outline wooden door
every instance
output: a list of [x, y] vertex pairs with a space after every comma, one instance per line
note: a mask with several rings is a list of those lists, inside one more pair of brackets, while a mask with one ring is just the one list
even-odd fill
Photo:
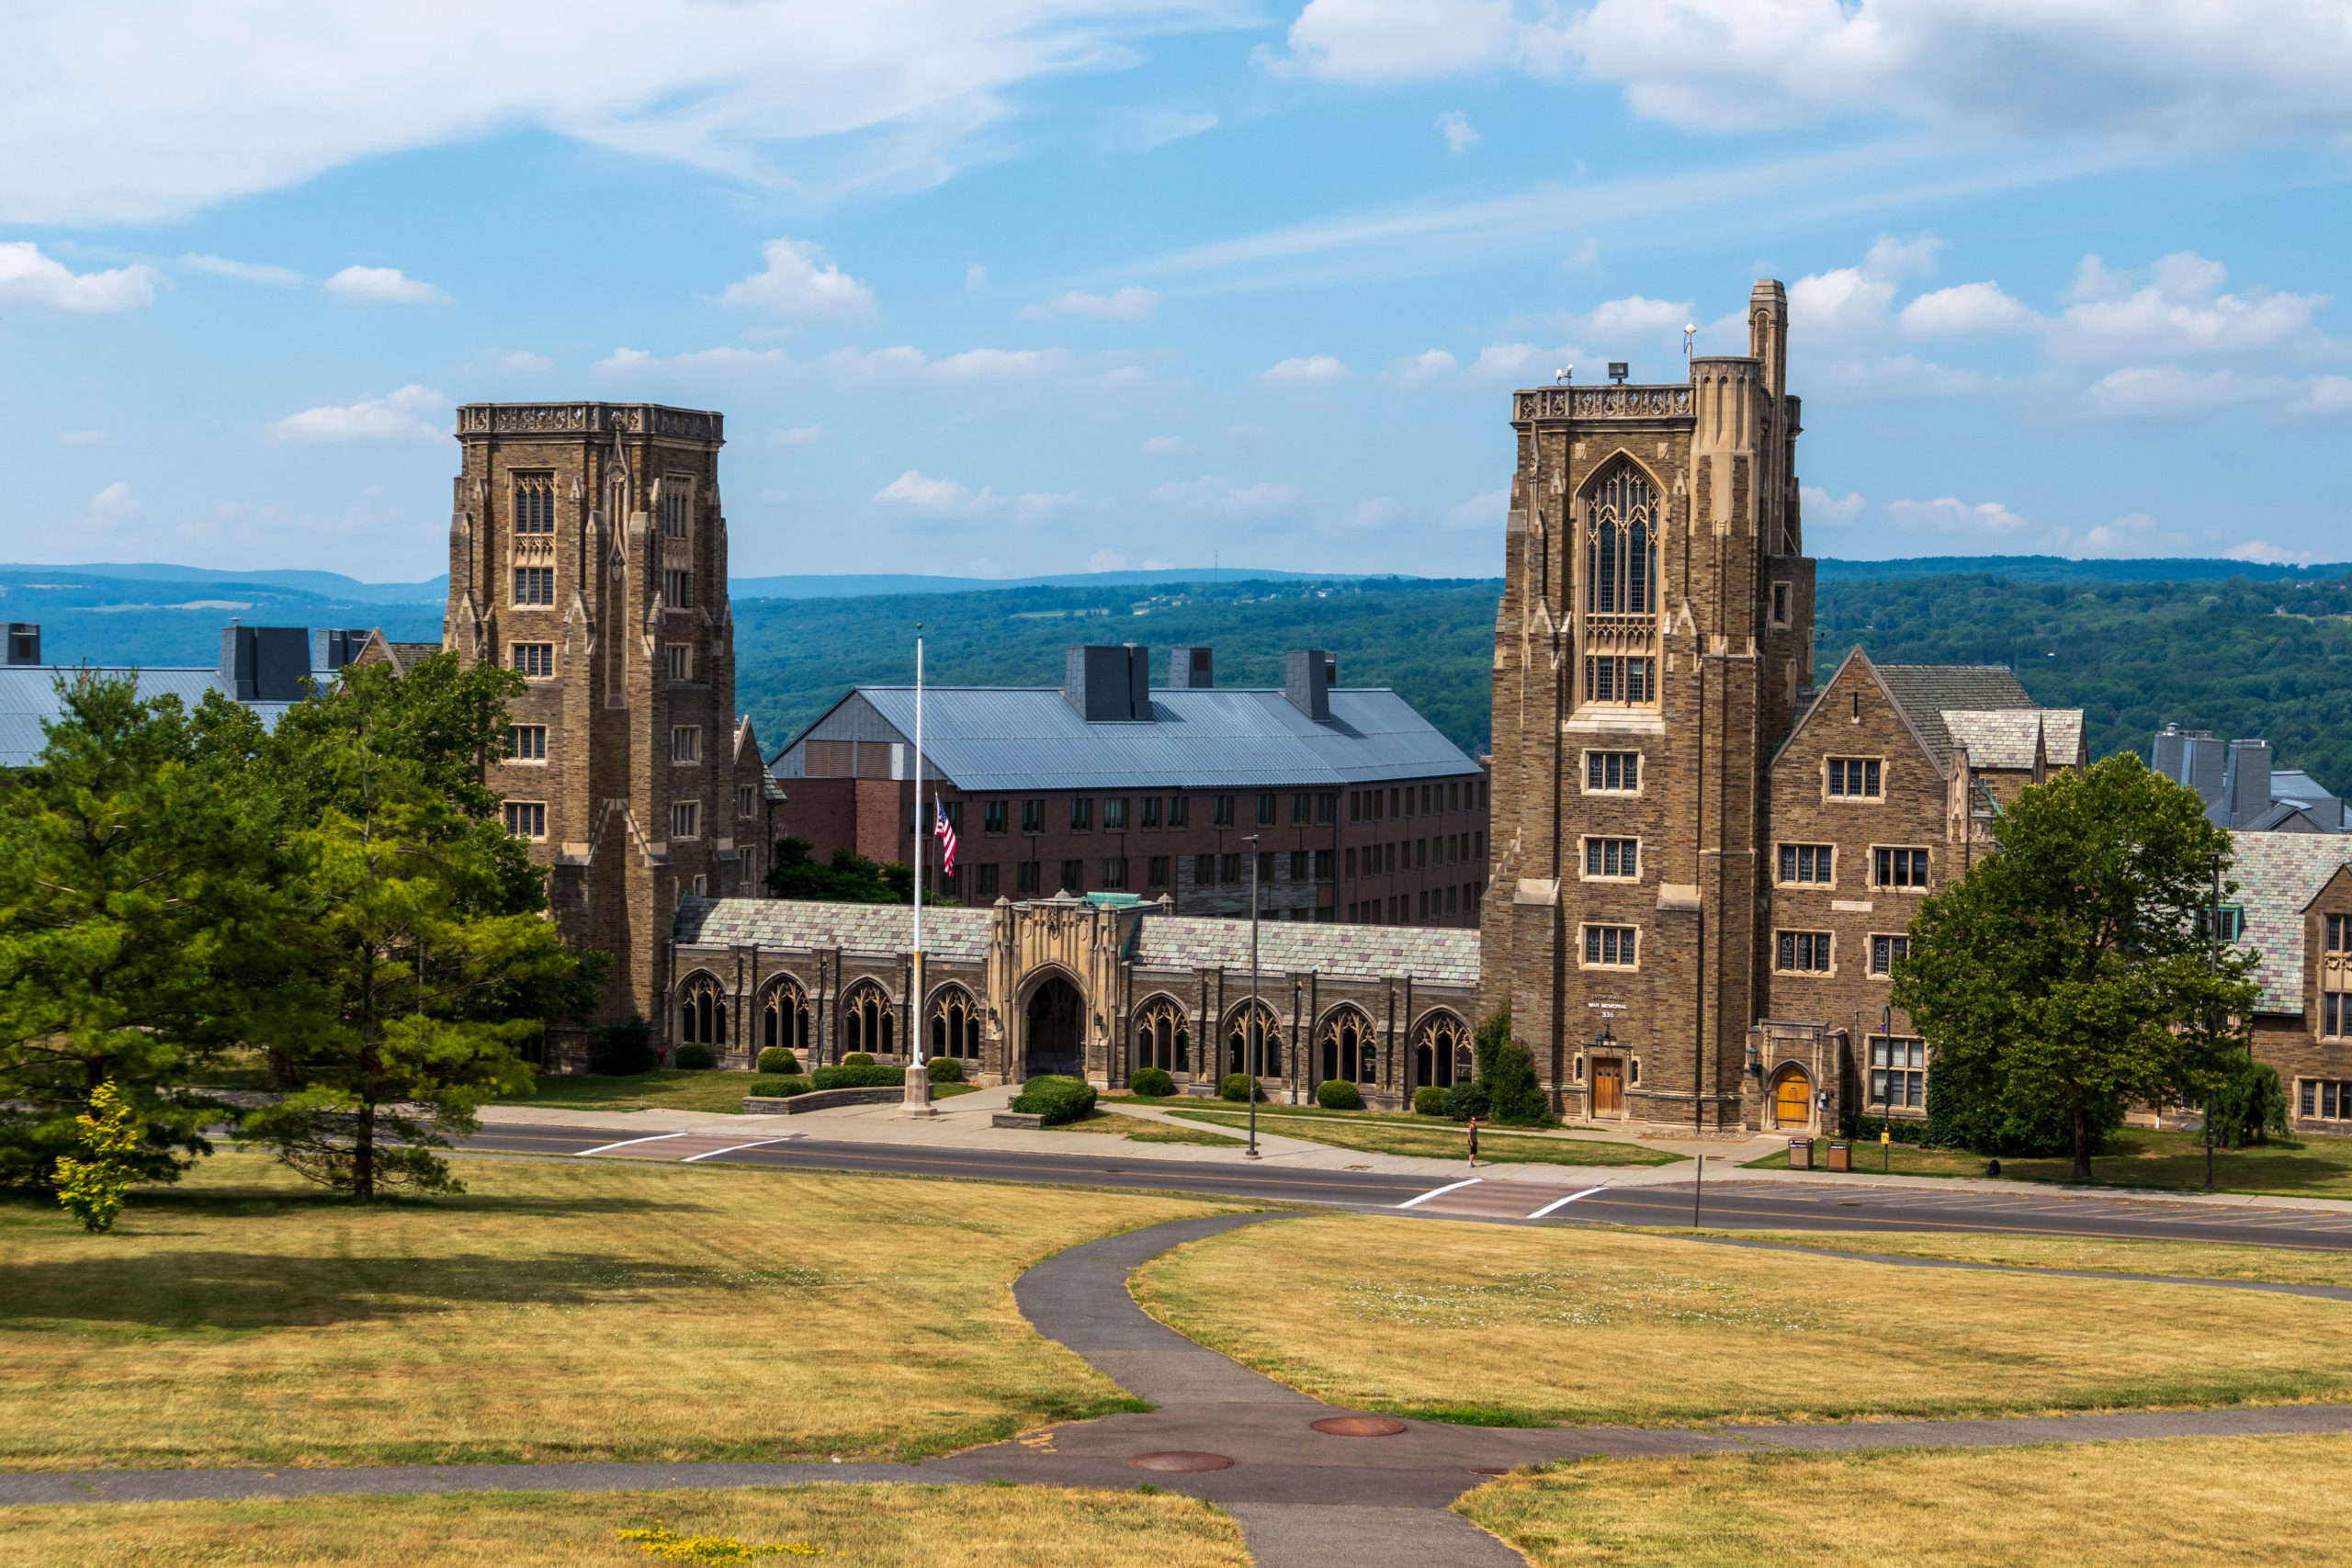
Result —
[[1622, 1114], [1623, 1108], [1623, 1070], [1621, 1059], [1596, 1060], [1592, 1065], [1592, 1113], [1597, 1114]]
[[1804, 1126], [1809, 1124], [1812, 1113], [1810, 1079], [1802, 1072], [1791, 1072], [1781, 1078], [1777, 1087], [1775, 1101], [1775, 1123], [1777, 1127]]

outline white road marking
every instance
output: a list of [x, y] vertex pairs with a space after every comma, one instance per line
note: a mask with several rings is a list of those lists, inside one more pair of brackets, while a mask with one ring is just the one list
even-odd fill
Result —
[[1540, 1208], [1525, 1217], [1531, 1219], [1543, 1217], [1577, 1200], [1607, 1190], [1605, 1185], [1562, 1197]]
[[1401, 1210], [1417, 1206], [1430, 1200], [1471, 1185], [1479, 1184], [1483, 1179], [1469, 1179], [1420, 1194], [1397, 1205]]
[[670, 1134], [652, 1135], [637, 1139], [627, 1140], [580, 1151], [581, 1156], [595, 1155], [644, 1143], [684, 1136], [684, 1131]]
[[786, 1141], [799, 1134], [792, 1134], [783, 1138], [758, 1141], [705, 1152], [684, 1157], [680, 1163], [690, 1163], [725, 1154]]

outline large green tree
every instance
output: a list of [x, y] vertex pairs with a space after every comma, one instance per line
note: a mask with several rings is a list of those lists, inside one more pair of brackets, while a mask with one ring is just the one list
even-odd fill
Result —
[[170, 1180], [209, 1146], [201, 1133], [206, 1107], [184, 1091], [208, 1056], [243, 1037], [254, 997], [237, 978], [254, 953], [279, 925], [286, 900], [274, 866], [270, 814], [208, 737], [214, 728], [235, 725], [216, 698], [191, 715], [176, 697], [141, 698], [131, 679], [81, 675], [61, 681], [61, 715], [44, 724], [45, 745], [32, 765], [0, 775], [0, 1182], [47, 1185], [58, 1158], [79, 1148], [79, 1119], [109, 1079], [142, 1128], [136, 1161], [141, 1180]]
[[2251, 952], [2212, 943], [2201, 918], [2227, 884], [2230, 836], [2206, 819], [2201, 800], [2126, 753], [2027, 789], [1997, 820], [1997, 850], [1925, 903], [1912, 922], [1909, 957], [1895, 967], [1892, 998], [1929, 1040], [1937, 1075], [1998, 1099], [2025, 1116], [2059, 1114], [2073, 1127], [2074, 1176], [2088, 1179], [2094, 1127], [2127, 1103], [2202, 1099], [2221, 1086], [2245, 1045], [2257, 996]]
[[766, 883], [773, 896], [786, 899], [879, 904], [911, 904], [914, 871], [907, 865], [876, 862], [842, 848], [835, 848], [828, 864], [816, 862], [812, 841], [796, 837], [777, 839]]

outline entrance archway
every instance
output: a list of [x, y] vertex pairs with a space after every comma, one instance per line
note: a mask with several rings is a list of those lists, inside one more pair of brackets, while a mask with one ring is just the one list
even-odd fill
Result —
[[1058, 975], [1047, 977], [1033, 994], [1024, 1011], [1023, 1075], [1029, 1077], [1051, 1074], [1083, 1077], [1083, 1002], [1076, 987]]
[[1812, 1087], [1809, 1076], [1800, 1069], [1790, 1068], [1777, 1080], [1773, 1100], [1774, 1124], [1776, 1128], [1804, 1128], [1809, 1126], [1813, 1119]]

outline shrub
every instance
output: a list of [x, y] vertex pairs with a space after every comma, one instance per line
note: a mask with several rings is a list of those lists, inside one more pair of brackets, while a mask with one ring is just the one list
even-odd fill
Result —
[[2276, 1069], [2242, 1053], [2233, 1053], [2228, 1060], [2230, 1077], [2211, 1100], [2214, 1135], [2221, 1147], [2234, 1148], [2267, 1142], [2268, 1134], [2287, 1134], [2288, 1098]]
[[642, 1018], [634, 1016], [626, 1022], [604, 1026], [594, 1032], [590, 1067], [594, 1074], [609, 1076], [628, 1076], [651, 1071], [659, 1065], [652, 1041], [650, 1025]]
[[1354, 1082], [1343, 1079], [1331, 1079], [1317, 1086], [1315, 1094], [1317, 1104], [1327, 1110], [1351, 1111], [1363, 1109], [1364, 1102], [1360, 1089]]
[[792, 1050], [782, 1047], [769, 1047], [761, 1052], [757, 1059], [757, 1070], [763, 1074], [797, 1074], [800, 1069], [796, 1055]]
[[1046, 1126], [1073, 1122], [1091, 1113], [1096, 1107], [1097, 1092], [1093, 1086], [1080, 1078], [1056, 1075], [1044, 1075], [1025, 1080], [1021, 1094], [1011, 1102], [1012, 1111], [1040, 1114]]
[[1425, 1086], [1416, 1090], [1413, 1102], [1413, 1110], [1418, 1115], [1442, 1116], [1447, 1113], [1447, 1089], [1433, 1086]]
[[933, 1056], [927, 1060], [926, 1070], [930, 1081], [934, 1084], [963, 1082], [963, 1064], [958, 1058], [946, 1056]]
[[905, 1080], [904, 1070], [900, 1067], [865, 1063], [845, 1062], [840, 1065], [818, 1069], [808, 1077], [811, 1087], [817, 1089], [902, 1086]]
[[1487, 1086], [1483, 1082], [1474, 1081], [1456, 1084], [1444, 1092], [1444, 1114], [1453, 1120], [1464, 1122], [1473, 1116], [1485, 1117], [1489, 1114], [1490, 1101]]
[[716, 1065], [714, 1056], [708, 1046], [696, 1043], [689, 1043], [679, 1046], [674, 1053], [673, 1066], [682, 1070], [708, 1070]]
[[808, 1092], [811, 1089], [811, 1082], [806, 1076], [763, 1076], [752, 1077], [745, 1091], [750, 1096], [775, 1098], [786, 1098]]
[[1237, 1072], [1227, 1075], [1220, 1082], [1220, 1098], [1229, 1101], [1247, 1103], [1253, 1098], [1263, 1103], [1267, 1098], [1262, 1087], [1250, 1075]]
[[843, 1056], [840, 1065], [870, 1066], [876, 1065], [875, 1057], [871, 1055], [864, 1052], [852, 1052]]
[[1167, 1070], [1155, 1067], [1147, 1067], [1137, 1071], [1131, 1077], [1129, 1087], [1132, 1093], [1139, 1097], [1156, 1098], [1170, 1096], [1176, 1093], [1177, 1087], [1171, 1075]]

